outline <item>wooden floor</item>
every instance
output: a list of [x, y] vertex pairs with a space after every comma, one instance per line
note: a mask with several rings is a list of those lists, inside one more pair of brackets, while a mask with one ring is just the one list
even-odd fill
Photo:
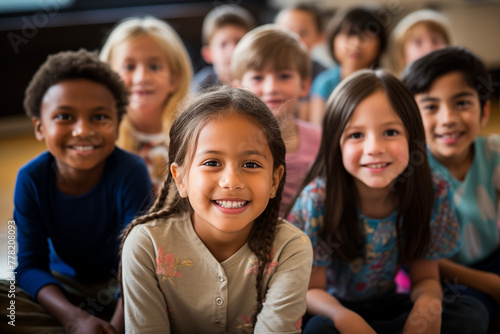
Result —
[[[36, 140], [32, 132], [20, 131], [25, 133], [10, 135], [6, 137], [0, 137], [0, 157], [1, 161], [0, 178], [0, 278], [5, 277], [7, 262], [7, 231], [8, 221], [12, 219], [13, 207], [13, 193], [17, 172], [20, 167], [34, 157], [45, 150], [45, 144]], [[489, 123], [482, 131], [483, 134], [497, 133], [500, 134], [500, 111], [498, 107], [498, 100], [493, 106]]]

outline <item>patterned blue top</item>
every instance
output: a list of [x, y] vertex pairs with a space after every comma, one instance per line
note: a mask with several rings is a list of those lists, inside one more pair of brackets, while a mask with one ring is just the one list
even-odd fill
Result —
[[[336, 246], [334, 242], [325, 242], [321, 237], [321, 229], [324, 223], [324, 207], [326, 180], [318, 177], [303, 189], [287, 219], [301, 229], [310, 237], [314, 251], [314, 266], [327, 266], [327, 291], [339, 299], [351, 301], [361, 301], [376, 297], [395, 289], [394, 279], [399, 268], [397, 264], [398, 254], [395, 225], [396, 221], [397, 211], [383, 219], [375, 219], [367, 217], [358, 211], [358, 221], [366, 239], [365, 247], [363, 251], [364, 256], [349, 263], [333, 258], [333, 254]], [[431, 245], [426, 255], [426, 259], [437, 259], [453, 255], [460, 245], [458, 223], [454, 211], [452, 196], [446, 181], [437, 175], [433, 174], [434, 198], [434, 206], [431, 218]]]
[[440, 163], [429, 153], [429, 163], [431, 167], [442, 173], [449, 183], [452, 192], [460, 227], [460, 231], [463, 244], [458, 253], [454, 256], [454, 260], [465, 265], [472, 265], [484, 259], [497, 249], [500, 243], [498, 221], [499, 223], [500, 185], [500, 135], [491, 135], [487, 137], [478, 137], [474, 142], [474, 159], [463, 181], [458, 180]]
[[341, 68], [337, 65], [329, 69], [318, 74], [316, 78], [314, 79], [312, 84], [311, 89], [310, 95], [314, 97], [319, 97], [318, 96], [322, 98], [326, 101], [335, 88], [340, 83], [341, 79]]

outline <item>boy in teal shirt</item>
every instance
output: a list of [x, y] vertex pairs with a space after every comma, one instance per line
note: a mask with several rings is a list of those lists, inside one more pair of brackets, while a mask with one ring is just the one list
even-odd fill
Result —
[[500, 299], [500, 264], [498, 214], [500, 183], [500, 137], [496, 135], [485, 137], [479, 136], [480, 129], [487, 124], [490, 113], [490, 103], [488, 98], [492, 91], [487, 71], [481, 60], [471, 52], [463, 48], [451, 47], [435, 51], [408, 65], [402, 75], [402, 79], [413, 94], [419, 107], [424, 125], [431, 168], [438, 170], [446, 177], [454, 194], [454, 200], [458, 216], [462, 241], [462, 247], [452, 260], [440, 260], [440, 272], [443, 280], [467, 286], [463, 293], [470, 294], [482, 301], [488, 309], [490, 317], [490, 324], [494, 322], [497, 316]]

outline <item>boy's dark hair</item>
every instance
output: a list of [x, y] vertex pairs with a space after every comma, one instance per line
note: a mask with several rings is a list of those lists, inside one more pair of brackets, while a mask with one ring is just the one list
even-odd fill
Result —
[[326, 42], [330, 50], [332, 58], [338, 63], [338, 59], [335, 58], [334, 44], [333, 42], [337, 35], [341, 33], [346, 33], [349, 35], [360, 35], [365, 33], [371, 36], [376, 36], [379, 40], [379, 48], [377, 56], [372, 65], [373, 69], [379, 67], [380, 58], [386, 47], [387, 43], [387, 35], [385, 27], [377, 18], [376, 7], [355, 7], [344, 10], [339, 10], [332, 18], [328, 24], [326, 30], [327, 37]]
[[66, 51], [51, 55], [46, 60], [37, 71], [28, 86], [25, 93], [24, 106], [27, 116], [40, 118], [41, 106], [44, 95], [50, 87], [66, 80], [85, 79], [104, 85], [112, 94], [115, 101], [118, 114], [118, 119], [121, 120], [126, 111], [128, 103], [128, 92], [119, 75], [111, 69], [110, 65], [99, 60], [98, 53], [81, 49], [78, 51]]
[[203, 21], [202, 32], [202, 41], [203, 45], [209, 45], [212, 38], [216, 31], [221, 28], [228, 25], [237, 26], [249, 32], [255, 25], [255, 20], [251, 13], [244, 8], [233, 4], [225, 4], [217, 6], [208, 13]]
[[430, 87], [436, 79], [444, 75], [454, 72], [460, 72], [465, 80], [468, 86], [476, 90], [480, 103], [482, 115], [485, 104], [493, 90], [492, 91], [491, 81], [484, 63], [472, 52], [462, 47], [447, 47], [442, 49], [436, 50], [416, 60], [404, 69], [401, 79], [407, 86], [413, 95], [429, 91]]

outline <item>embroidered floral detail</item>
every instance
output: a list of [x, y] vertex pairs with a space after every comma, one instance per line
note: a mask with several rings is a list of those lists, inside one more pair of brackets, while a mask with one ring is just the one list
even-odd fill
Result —
[[[276, 267], [278, 264], [278, 262], [276, 261], [272, 261], [274, 258], [274, 248], [272, 248], [271, 251], [270, 255], [271, 261], [266, 267], [265, 273], [268, 274], [271, 272], [272, 268]], [[253, 272], [255, 274], [257, 274], [257, 270], [259, 265], [259, 262], [257, 258], [252, 258], [248, 260], [254, 265], [252, 267], [247, 270], [246, 275], [247, 275]]]
[[[240, 330], [244, 333], [253, 333], [254, 328], [251, 322], [251, 316], [241, 315], [240, 314], [240, 318], [244, 324], [237, 326], [237, 329], [242, 329]], [[255, 314], [255, 310], [253, 310], [251, 315]]]
[[302, 317], [300, 317], [296, 323], [295, 326], [298, 331], [299, 329], [301, 333], [302, 321]]
[[183, 276], [181, 272], [177, 271], [177, 268], [187, 266], [193, 266], [193, 261], [186, 260], [179, 264], [178, 258], [174, 258], [173, 253], [169, 253], [165, 255], [164, 249], [160, 246], [158, 249], [158, 255], [156, 258], [157, 269], [156, 270], [156, 274], [164, 275], [161, 280], [165, 280], [167, 279], [175, 286], [174, 278]]

